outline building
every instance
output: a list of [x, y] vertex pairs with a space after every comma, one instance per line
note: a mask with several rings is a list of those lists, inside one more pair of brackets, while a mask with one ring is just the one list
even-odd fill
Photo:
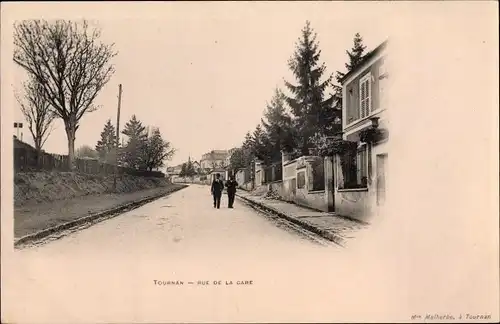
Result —
[[226, 159], [228, 155], [228, 151], [226, 150], [213, 150], [209, 152], [204, 154], [203, 154], [202, 158], [200, 161], [200, 167], [205, 170], [211, 170], [215, 168], [222, 168], [226, 166]]
[[385, 200], [388, 153], [387, 147], [389, 122], [386, 115], [388, 107], [387, 92], [387, 86], [388, 74], [386, 68], [386, 54], [387, 40], [365, 56], [358, 67], [346, 74], [341, 81], [343, 93], [342, 116], [343, 140], [354, 143], [355, 150], [340, 155], [335, 158], [335, 209], [336, 213], [363, 220], [367, 220], [378, 213], [379, 207], [383, 206]]
[[195, 162], [192, 162], [193, 167], [196, 173], [200, 173], [199, 172], [201, 168], [201, 166], [199, 162], [197, 161], [193, 161]]
[[166, 171], [167, 177], [169, 177], [172, 182], [177, 182], [181, 179], [180, 175], [182, 168], [182, 164], [179, 164], [179, 165], [171, 167], [167, 167]]
[[[388, 102], [387, 98], [388, 76], [386, 69], [386, 41], [365, 56], [358, 67], [347, 73], [341, 81], [343, 89], [342, 116], [342, 149], [334, 156], [303, 156], [292, 159], [289, 153], [282, 152], [282, 162], [266, 166], [257, 160], [254, 165], [251, 189], [264, 192], [274, 193], [282, 199], [303, 206], [369, 222], [371, 217], [380, 214], [385, 201], [388, 153], [389, 123], [387, 116]], [[237, 173], [237, 177], [241, 178], [245, 175]]]

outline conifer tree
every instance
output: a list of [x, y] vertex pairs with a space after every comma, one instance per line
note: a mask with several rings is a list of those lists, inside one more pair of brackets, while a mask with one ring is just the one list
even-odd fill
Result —
[[277, 88], [273, 97], [267, 105], [267, 108], [261, 121], [264, 130], [267, 136], [269, 148], [268, 149], [270, 155], [269, 158], [274, 162], [281, 159], [281, 150], [291, 151], [295, 145], [293, 138], [292, 129], [293, 128], [291, 116], [287, 113], [285, 103], [285, 95]]
[[316, 132], [327, 134], [333, 133], [333, 124], [338, 112], [333, 109], [333, 95], [325, 95], [333, 79], [333, 75], [327, 75], [325, 79], [321, 80], [326, 71], [325, 63], [319, 63], [321, 52], [317, 39], [317, 34], [313, 32], [308, 20], [297, 43], [295, 51], [292, 57], [289, 61], [289, 66], [297, 81], [297, 86], [285, 80], [285, 85], [289, 89], [293, 96], [286, 98], [294, 116], [294, 126], [298, 132], [296, 141], [298, 145], [297, 149], [300, 154], [307, 155], [311, 144], [309, 140]]
[[139, 168], [141, 163], [141, 158], [142, 154], [147, 141], [148, 135], [147, 137], [146, 129], [134, 114], [129, 121], [125, 125], [122, 134], [128, 137], [126, 144], [123, 150], [122, 158], [125, 163], [130, 167], [135, 168]]
[[[363, 40], [360, 34], [356, 33], [353, 39], [353, 46], [351, 50], [346, 50], [349, 59], [349, 63], [345, 63], [345, 67], [348, 73], [349, 72], [359, 66], [362, 61], [366, 47], [363, 44]], [[341, 79], [347, 74], [342, 72], [338, 71], [336, 73], [336, 79], [338, 84], [334, 86], [336, 101], [336, 108], [342, 110], [342, 88], [340, 84]]]
[[111, 123], [111, 119], [108, 119], [101, 134], [101, 139], [97, 143], [95, 149], [98, 153], [100, 159], [107, 163], [114, 163], [114, 159], [116, 140], [116, 132], [114, 127]]
[[254, 145], [254, 141], [252, 136], [250, 132], [247, 132], [245, 136], [244, 143], [243, 141], [242, 148], [243, 162], [245, 166], [246, 167], [247, 167], [251, 166], [253, 157], [253, 153], [254, 149], [253, 150]]
[[238, 148], [231, 154], [230, 161], [230, 168], [233, 172], [239, 169], [248, 167], [248, 163], [245, 157], [244, 153], [243, 148]]
[[252, 149], [252, 155], [256, 158], [262, 161], [266, 164], [270, 162], [269, 154], [269, 150], [268, 139], [260, 123], [254, 131], [252, 135], [252, 140], [253, 144]]

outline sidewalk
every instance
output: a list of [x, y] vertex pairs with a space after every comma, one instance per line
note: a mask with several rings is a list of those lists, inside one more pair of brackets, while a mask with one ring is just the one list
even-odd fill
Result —
[[344, 247], [348, 240], [354, 238], [356, 232], [367, 227], [367, 225], [347, 218], [338, 216], [332, 213], [317, 211], [291, 203], [265, 197], [265, 194], [253, 194], [239, 189], [236, 195], [250, 204], [255, 205], [261, 208], [274, 213], [319, 235]]
[[167, 194], [180, 189], [185, 186], [176, 184], [163, 187], [143, 190], [135, 192], [123, 194], [109, 194], [82, 196], [75, 198], [15, 207], [14, 212], [14, 238], [17, 239], [24, 236], [36, 233], [49, 228], [81, 219], [90, 215], [94, 215], [114, 209], [124, 205], [140, 201], [148, 198]]

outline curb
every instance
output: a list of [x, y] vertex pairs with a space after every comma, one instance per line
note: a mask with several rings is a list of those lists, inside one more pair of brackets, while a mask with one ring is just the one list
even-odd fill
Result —
[[334, 234], [329, 231], [324, 230], [312, 225], [308, 222], [297, 219], [286, 214], [274, 208], [260, 203], [240, 195], [236, 194], [237, 197], [243, 200], [252, 205], [258, 206], [260, 208], [268, 212], [270, 212], [295, 224], [300, 226], [305, 229], [318, 235], [325, 239], [326, 239], [340, 246], [344, 247], [345, 239], [338, 235]]
[[67, 230], [81, 225], [95, 221], [101, 221], [116, 216], [120, 213], [127, 210], [132, 210], [152, 201], [171, 194], [187, 187], [186, 185], [179, 188], [176, 188], [171, 191], [153, 196], [134, 201], [100, 212], [88, 216], [82, 217], [72, 221], [51, 227], [31, 234], [26, 235], [14, 241], [14, 247], [18, 247], [27, 243], [31, 243], [61, 231]]

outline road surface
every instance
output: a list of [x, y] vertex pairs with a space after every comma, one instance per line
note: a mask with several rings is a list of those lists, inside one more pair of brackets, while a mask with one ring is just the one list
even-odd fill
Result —
[[255, 210], [238, 199], [234, 209], [227, 209], [227, 195], [223, 196], [221, 209], [214, 209], [208, 186], [192, 185], [187, 188], [173, 194], [89, 227], [66, 233], [58, 239], [50, 238], [35, 247], [22, 251], [22, 253], [69, 255], [104, 254], [125, 252], [129, 255], [135, 254], [139, 256], [152, 255], [195, 257], [211, 254], [216, 250], [221, 254], [239, 255], [249, 253], [253, 254], [258, 253], [263, 257], [294, 251], [310, 252], [330, 243], [320, 237], [276, 217], [269, 216]]
[[[41, 245], [19, 250], [15, 253], [15, 274], [5, 288], [16, 292], [19, 302], [9, 306], [26, 321], [67, 322], [134, 322], [139, 319], [147, 322], [188, 321], [283, 321], [300, 320], [299, 314], [308, 314], [300, 307], [307, 305], [312, 313], [330, 311], [331, 303], [334, 299], [338, 308], [348, 304], [340, 290], [349, 285], [348, 281], [332, 279], [343, 278], [348, 271], [349, 278], [357, 283], [366, 276], [366, 268], [358, 265], [352, 270], [340, 265], [341, 256], [345, 256], [343, 249], [333, 245], [325, 246], [320, 238], [298, 231], [257, 212], [237, 199], [233, 210], [227, 208], [227, 196], [223, 197], [221, 209], [214, 209], [208, 186], [191, 185], [187, 188], [121, 215]], [[309, 307], [307, 297], [311, 294], [330, 296]], [[343, 308], [331, 309], [337, 314]], [[269, 307], [276, 304], [278, 298], [281, 306]]]

